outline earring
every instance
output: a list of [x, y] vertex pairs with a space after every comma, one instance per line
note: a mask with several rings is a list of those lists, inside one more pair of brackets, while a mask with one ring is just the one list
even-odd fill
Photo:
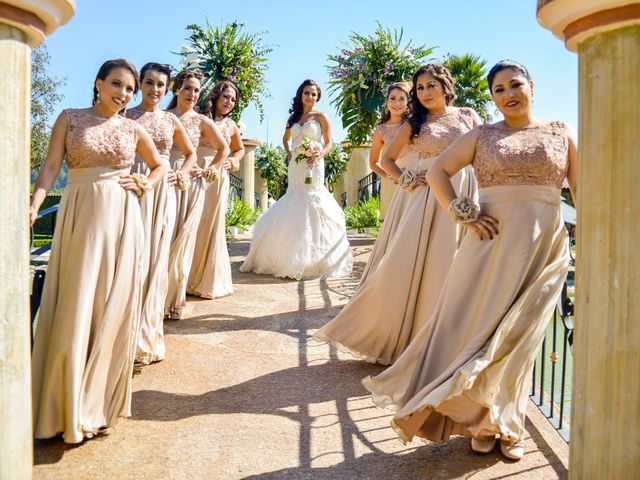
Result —
[[494, 110], [494, 115], [497, 116], [498, 116], [500, 112], [499, 111], [497, 108]]
[[101, 94], [100, 90], [97, 90], [97, 96], [96, 103], [101, 103]]

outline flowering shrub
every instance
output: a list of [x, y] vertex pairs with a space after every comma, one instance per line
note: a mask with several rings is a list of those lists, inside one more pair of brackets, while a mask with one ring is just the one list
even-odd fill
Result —
[[347, 47], [336, 55], [329, 55], [328, 59], [332, 64], [328, 66], [331, 79], [329, 90], [333, 98], [332, 102], [341, 116], [343, 127], [347, 129], [347, 138], [354, 148], [367, 142], [376, 124], [385, 101], [386, 89], [391, 83], [410, 80], [415, 70], [423, 64], [428, 62], [435, 47], [413, 46], [410, 41], [403, 45], [402, 40], [403, 30], [390, 32], [379, 23], [373, 35], [367, 37], [354, 33], [350, 37]]
[[237, 122], [243, 110], [251, 103], [255, 103], [262, 121], [264, 114], [262, 99], [269, 96], [264, 77], [266, 69], [267, 55], [273, 50], [270, 45], [264, 45], [261, 36], [264, 32], [256, 34], [242, 33], [244, 24], [236, 21], [213, 28], [207, 20], [205, 27], [195, 24], [188, 25], [186, 29], [191, 32], [187, 40], [188, 44], [182, 47], [178, 54], [183, 58], [180, 64], [180, 68], [197, 68], [203, 72], [205, 76], [202, 86], [201, 102], [218, 80], [226, 79], [235, 83], [240, 92], [240, 98], [230, 116]]
[[255, 161], [261, 177], [267, 180], [267, 186], [268, 190], [272, 195], [274, 199], [278, 199], [286, 191], [287, 185], [287, 174], [286, 153], [282, 147], [274, 147], [264, 143], [256, 149], [255, 156]]
[[336, 145], [324, 156], [325, 166], [325, 181], [328, 186], [332, 187], [338, 182], [344, 172], [347, 168], [349, 159], [347, 152], [343, 149], [341, 145]]

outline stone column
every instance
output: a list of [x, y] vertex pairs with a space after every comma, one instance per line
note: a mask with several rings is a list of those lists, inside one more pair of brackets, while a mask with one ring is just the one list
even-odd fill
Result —
[[343, 177], [345, 182], [345, 187], [347, 195], [347, 206], [352, 206], [358, 203], [358, 186], [361, 179], [371, 173], [368, 161], [369, 156], [370, 144], [366, 144], [352, 149], [349, 156], [349, 161], [346, 172]]
[[0, 270], [3, 276], [3, 285], [0, 291], [0, 479], [31, 479], [33, 452], [30, 352], [29, 257], [28, 247], [29, 243], [28, 210], [29, 197], [30, 145], [31, 48], [37, 45], [60, 25], [67, 22], [73, 14], [74, 3], [61, 0], [20, 1], [10, 0], [0, 3], [0, 84], [6, 92], [0, 106], [0, 148], [2, 164], [0, 171], [0, 204], [4, 206], [0, 211], [0, 227], [5, 239], [0, 245]]
[[640, 304], [636, 299], [640, 286], [640, 256], [637, 251], [640, 234], [640, 164], [638, 157], [640, 147], [640, 3], [608, 0], [538, 0], [538, 20], [566, 43], [567, 48], [579, 54], [579, 94], [580, 114], [576, 284], [576, 308], [570, 458], [570, 475], [571, 479], [640, 478], [640, 315]]
[[243, 179], [243, 191], [242, 200], [253, 208], [254, 207], [255, 179], [255, 150], [262, 142], [256, 139], [243, 139], [243, 144], [246, 151], [240, 166], [240, 175]]

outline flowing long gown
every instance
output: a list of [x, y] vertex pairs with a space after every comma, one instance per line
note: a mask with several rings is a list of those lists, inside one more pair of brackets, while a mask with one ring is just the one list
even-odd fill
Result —
[[[204, 204], [205, 185], [203, 178], [192, 178], [190, 187], [183, 191], [176, 190], [176, 215], [171, 243], [169, 258], [169, 281], [167, 295], [165, 302], [165, 316], [172, 319], [179, 319], [182, 315], [182, 310], [186, 303], [186, 289], [194, 253], [198, 227]], [[201, 127], [206, 117], [195, 112], [190, 112], [179, 117], [194, 147], [198, 148], [201, 136]], [[183, 165], [185, 158], [179, 150], [171, 149], [169, 161], [172, 169], [177, 172]]]
[[[348, 275], [352, 268], [352, 257], [346, 232], [344, 213], [324, 185], [324, 160], [317, 162], [310, 170], [305, 161], [298, 162], [291, 160], [288, 167], [288, 188], [286, 193], [259, 218], [255, 225], [250, 250], [240, 270], [244, 272], [252, 272], [296, 279], [319, 277], [331, 278]], [[301, 125], [297, 123], [291, 127], [293, 152], [306, 137], [313, 141], [320, 141], [322, 137], [321, 125], [315, 120], [311, 119]], [[305, 184], [305, 178], [309, 169], [313, 177], [312, 184]]]
[[131, 382], [140, 307], [140, 293], [142, 278], [143, 229], [138, 201], [134, 193], [123, 189], [118, 183], [120, 175], [128, 174], [135, 158], [137, 123], [119, 116], [107, 119], [97, 116], [89, 109], [64, 111], [69, 121], [65, 145], [68, 168], [68, 183], [61, 200], [39, 314], [32, 357], [32, 372], [34, 432], [36, 438], [50, 438], [62, 432], [65, 443], [77, 443], [93, 435], [101, 428], [113, 425], [118, 416], [130, 416]]
[[567, 235], [560, 212], [560, 191], [568, 169], [568, 144], [566, 126], [560, 122], [551, 122], [533, 128], [515, 129], [499, 124], [480, 127], [473, 164], [479, 185], [481, 211], [499, 220], [499, 234], [492, 240], [481, 241], [474, 233], [465, 236], [450, 270], [434, 313], [404, 353], [393, 366], [374, 378], [362, 381], [378, 405], [397, 409], [392, 424], [397, 432], [406, 442], [416, 435], [436, 441], [447, 440], [450, 435], [481, 436], [499, 433], [515, 442], [522, 439], [533, 364], [564, 281], [569, 263]]
[[[145, 241], [143, 261], [145, 279], [142, 295], [142, 308], [136, 355], [136, 361], [146, 364], [164, 359], [166, 350], [163, 331], [164, 305], [168, 288], [168, 275], [169, 253], [176, 214], [176, 198], [175, 189], [164, 179], [155, 185], [154, 189], [140, 198], [140, 203], [145, 235]], [[171, 113], [163, 111], [147, 112], [140, 109], [128, 110], [127, 116], [141, 124], [151, 136], [165, 166], [170, 169], [169, 156], [177, 119]], [[137, 155], [131, 172], [149, 175], [149, 168], [141, 157]]]
[[[362, 285], [370, 273], [376, 269], [380, 261], [384, 255], [395, 233], [405, 207], [407, 203], [408, 196], [404, 190], [400, 188], [395, 188], [390, 204], [378, 237], [375, 242], [367, 263], [361, 275], [358, 288]], [[376, 128], [383, 140], [383, 152], [386, 150], [404, 123], [398, 123], [396, 124], [379, 124]], [[395, 161], [400, 168], [406, 168], [408, 165], [402, 155]]]
[[[226, 214], [230, 184], [229, 172], [220, 166], [217, 170], [216, 178], [211, 184], [206, 186], [204, 207], [198, 228], [193, 259], [187, 287], [188, 293], [205, 298], [217, 298], [233, 294], [233, 286], [231, 268], [226, 239]], [[216, 151], [206, 140], [202, 138], [198, 151], [198, 163], [201, 168], [207, 168], [215, 158]], [[232, 135], [236, 126], [232, 119], [226, 117], [220, 121], [216, 123], [225, 141], [230, 145]]]
[[[408, 346], [410, 342], [433, 312], [441, 289], [460, 241], [461, 230], [439, 206], [429, 187], [424, 186], [396, 195], [398, 205], [405, 202], [399, 223], [382, 259], [359, 287], [350, 301], [333, 320], [317, 331], [313, 336], [317, 341], [327, 341], [357, 358], [386, 365], [393, 363]], [[476, 113], [468, 108], [449, 107], [447, 114], [428, 117], [419, 134], [407, 148], [403, 159], [407, 167], [417, 171], [427, 170], [438, 155], [460, 136], [469, 131], [480, 122]], [[451, 179], [457, 193], [473, 197], [477, 188], [471, 168], [465, 168]]]

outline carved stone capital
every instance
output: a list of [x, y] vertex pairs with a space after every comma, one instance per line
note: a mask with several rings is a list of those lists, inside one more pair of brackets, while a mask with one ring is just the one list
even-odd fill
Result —
[[0, 22], [17, 28], [25, 32], [29, 45], [35, 47], [60, 26], [68, 22], [75, 12], [75, 0], [0, 0]]

